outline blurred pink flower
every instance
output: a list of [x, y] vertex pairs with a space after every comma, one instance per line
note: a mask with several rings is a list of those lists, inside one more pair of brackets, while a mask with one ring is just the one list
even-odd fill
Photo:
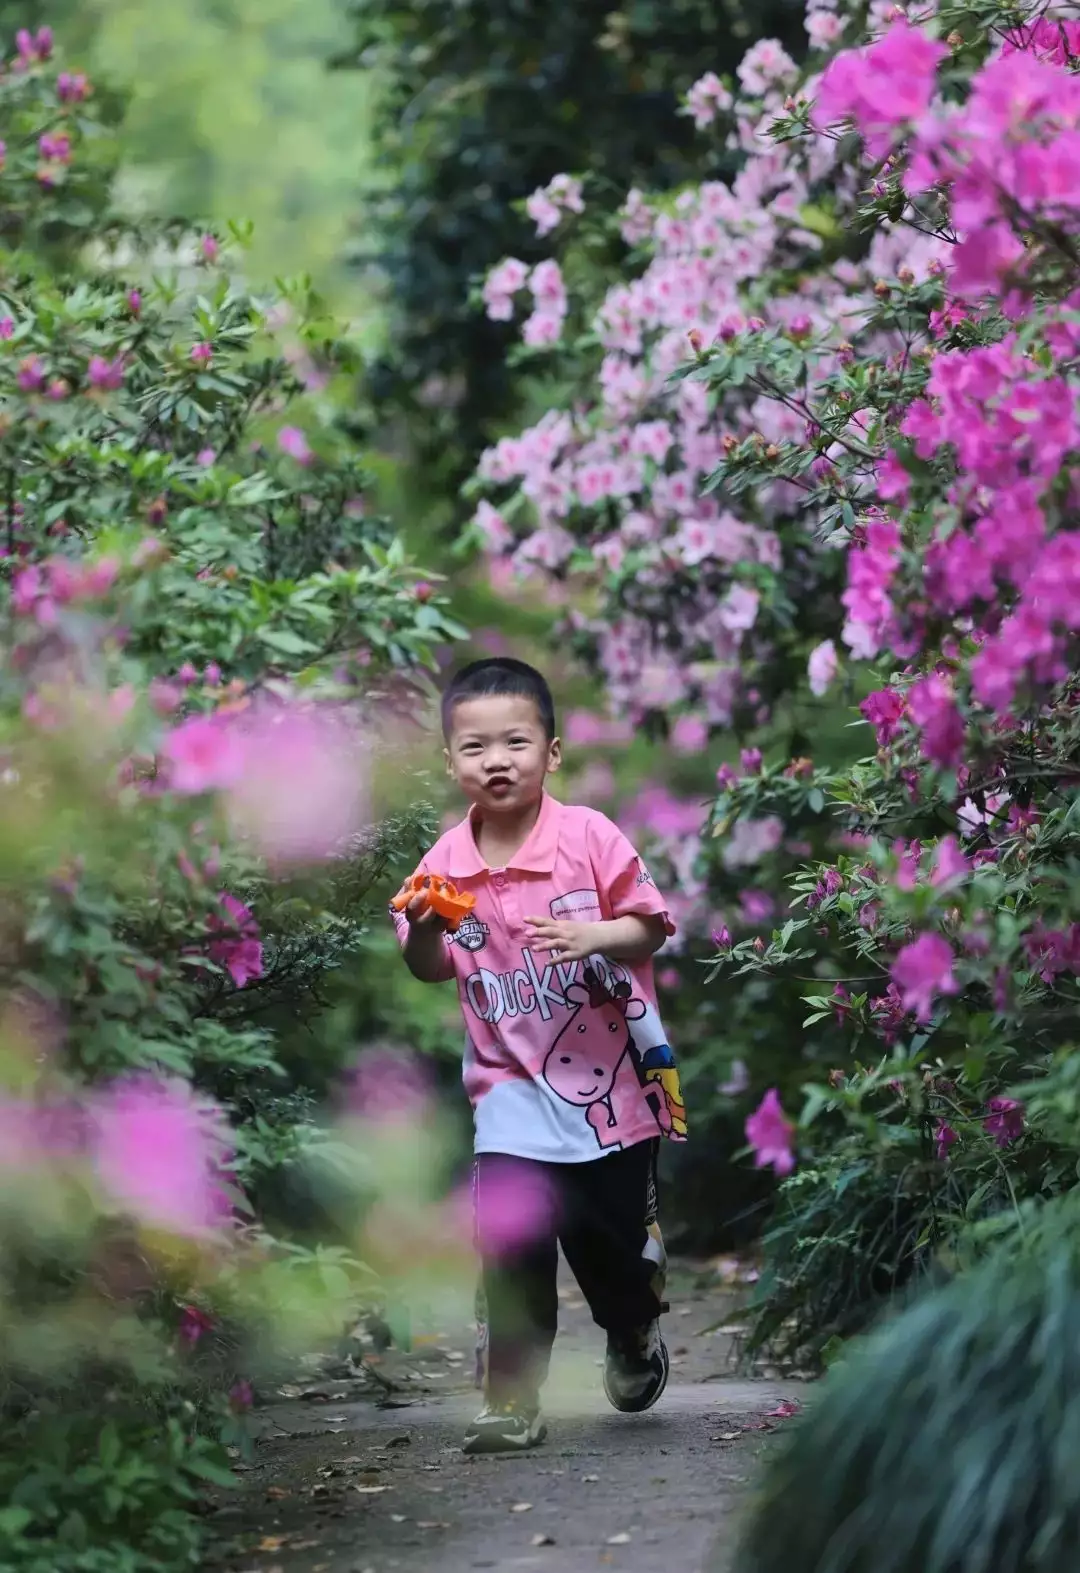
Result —
[[476, 1241], [481, 1254], [497, 1256], [514, 1253], [534, 1243], [552, 1230], [557, 1218], [557, 1197], [552, 1183], [545, 1170], [526, 1161], [494, 1157], [484, 1163], [474, 1195]]
[[82, 72], [70, 73], [65, 71], [58, 74], [56, 85], [57, 96], [62, 103], [76, 103], [85, 101], [91, 93], [91, 85], [86, 75]]
[[838, 659], [834, 641], [828, 640], [820, 644], [811, 652], [808, 662], [808, 675], [810, 688], [814, 695], [820, 697], [826, 693], [834, 680], [838, 670]]
[[220, 252], [220, 244], [216, 237], [208, 233], [200, 239], [199, 248], [202, 259], [209, 264], [214, 264], [218, 259]]
[[235, 727], [215, 716], [196, 716], [184, 721], [166, 736], [161, 752], [169, 767], [168, 784], [172, 791], [186, 796], [231, 788], [240, 782], [245, 768], [245, 752]]
[[290, 865], [320, 862], [336, 854], [366, 823], [367, 771], [357, 729], [342, 710], [313, 707], [305, 710], [285, 709], [245, 717], [237, 736], [243, 767], [227, 785], [229, 818], [238, 832], [251, 838], [271, 863]]
[[934, 1132], [935, 1154], [939, 1161], [946, 1161], [950, 1149], [959, 1139], [958, 1134], [952, 1126], [944, 1119], [938, 1119]]
[[376, 1047], [363, 1052], [346, 1084], [346, 1100], [350, 1112], [377, 1124], [401, 1121], [412, 1122], [422, 1117], [431, 1102], [432, 1090], [431, 1079], [422, 1059], [405, 1051]]
[[111, 360], [96, 354], [89, 360], [87, 378], [91, 387], [104, 391], [116, 391], [123, 386], [125, 363], [122, 355]]
[[251, 1383], [244, 1378], [234, 1383], [229, 1392], [229, 1403], [234, 1412], [243, 1413], [251, 1410], [254, 1404], [254, 1391]]
[[785, 1176], [794, 1171], [795, 1159], [792, 1149], [794, 1125], [784, 1114], [777, 1091], [774, 1087], [767, 1092], [757, 1110], [747, 1118], [745, 1125], [747, 1141], [754, 1151], [756, 1168], [773, 1167], [778, 1175]]
[[676, 720], [671, 729], [670, 736], [671, 745], [675, 752], [681, 755], [693, 755], [699, 753], [706, 747], [708, 740], [708, 725], [701, 717], [689, 714], [682, 714]]
[[194, 1349], [203, 1335], [212, 1331], [214, 1323], [211, 1317], [197, 1306], [187, 1305], [182, 1307], [178, 1330], [180, 1339]]
[[195, 1236], [222, 1223], [229, 1216], [229, 1203], [222, 1186], [222, 1173], [231, 1153], [230, 1131], [221, 1109], [198, 1098], [191, 1087], [178, 1079], [160, 1080], [141, 1075], [112, 1085], [96, 1096], [92, 1110], [91, 1155], [98, 1178], [114, 1202], [146, 1224], [182, 1234]]
[[202, 367], [208, 366], [213, 358], [213, 347], [208, 341], [202, 341], [194, 344], [190, 352], [190, 359], [196, 365]]
[[277, 435], [277, 442], [281, 451], [301, 465], [309, 465], [313, 458], [313, 452], [301, 428], [289, 425], [280, 429]]
[[988, 1112], [983, 1122], [985, 1131], [994, 1138], [999, 1147], [1004, 1148], [1010, 1145], [1022, 1135], [1025, 1121], [1025, 1106], [1017, 1100], [1004, 1097], [993, 1097], [987, 1103]]

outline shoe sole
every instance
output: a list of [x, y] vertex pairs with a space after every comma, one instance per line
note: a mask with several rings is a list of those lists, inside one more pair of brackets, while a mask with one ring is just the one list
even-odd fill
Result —
[[603, 1383], [605, 1395], [614, 1409], [621, 1413], [633, 1414], [644, 1413], [657, 1403], [665, 1390], [670, 1376], [670, 1356], [665, 1343], [661, 1337], [659, 1352], [661, 1356], [663, 1368], [662, 1375], [655, 1390], [645, 1393], [641, 1398], [629, 1400], [620, 1399], [613, 1394], [609, 1386], [607, 1370], [604, 1371]]
[[503, 1435], [480, 1433], [466, 1436], [463, 1446], [463, 1452], [470, 1456], [479, 1456], [500, 1453], [527, 1451], [542, 1444], [547, 1437], [547, 1425], [542, 1420], [520, 1440]]

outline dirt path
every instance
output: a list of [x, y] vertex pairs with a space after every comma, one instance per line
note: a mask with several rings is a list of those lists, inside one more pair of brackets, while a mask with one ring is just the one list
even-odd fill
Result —
[[344, 1382], [322, 1384], [318, 1398], [281, 1403], [259, 1413], [260, 1438], [251, 1467], [240, 1470], [240, 1492], [212, 1514], [218, 1545], [208, 1567], [258, 1573], [453, 1573], [482, 1569], [579, 1573], [596, 1568], [641, 1573], [724, 1573], [737, 1512], [768, 1434], [784, 1424], [768, 1411], [801, 1395], [799, 1384], [736, 1380], [730, 1376], [731, 1337], [710, 1329], [731, 1307], [730, 1293], [683, 1270], [673, 1278], [666, 1332], [673, 1359], [672, 1381], [659, 1406], [645, 1417], [623, 1417], [606, 1407], [599, 1380], [604, 1336], [593, 1326], [571, 1283], [563, 1291], [563, 1322], [545, 1404], [551, 1434], [545, 1446], [525, 1456], [468, 1459], [459, 1451], [463, 1426], [478, 1405], [471, 1384], [471, 1335], [464, 1327], [383, 1364], [397, 1388], [391, 1409], [355, 1397]]

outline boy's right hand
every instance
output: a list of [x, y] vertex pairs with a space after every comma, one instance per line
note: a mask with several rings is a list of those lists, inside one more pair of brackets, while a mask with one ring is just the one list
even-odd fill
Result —
[[[432, 909], [427, 892], [422, 891], [415, 893], [404, 908], [404, 913], [411, 929], [419, 928], [434, 931], [446, 931], [446, 922]], [[406, 887], [403, 885], [400, 895], [406, 895]]]

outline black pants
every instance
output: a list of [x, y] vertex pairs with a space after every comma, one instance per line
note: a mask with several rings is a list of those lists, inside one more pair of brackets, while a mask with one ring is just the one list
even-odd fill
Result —
[[646, 1142], [600, 1159], [574, 1164], [549, 1164], [501, 1154], [482, 1154], [475, 1160], [474, 1187], [477, 1244], [481, 1257], [487, 1326], [487, 1389], [489, 1402], [501, 1402], [533, 1395], [545, 1378], [558, 1318], [557, 1267], [560, 1244], [598, 1326], [610, 1332], [629, 1331], [659, 1316], [663, 1281], [656, 1214], [656, 1142]]

